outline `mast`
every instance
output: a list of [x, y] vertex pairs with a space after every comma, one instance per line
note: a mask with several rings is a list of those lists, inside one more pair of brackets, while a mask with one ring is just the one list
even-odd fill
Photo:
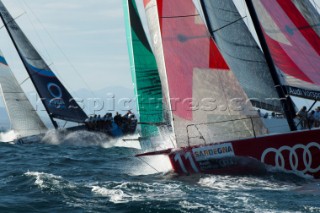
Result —
[[57, 127], [52, 118], [79, 123], [83, 123], [87, 117], [86, 113], [82, 109], [72, 96], [60, 81], [31, 43], [0, 0], [0, 12], [6, 28], [9, 34], [30, 77], [52, 121], [54, 126]]
[[293, 131], [297, 130], [297, 128], [293, 119], [293, 113], [294, 107], [290, 97], [286, 97], [286, 93], [282, 89], [275, 65], [274, 63], [266, 41], [257, 15], [253, 5], [252, 0], [245, 0], [254, 25], [256, 31], [263, 51], [273, 80], [275, 85], [276, 90], [280, 98], [289, 126], [291, 131]]
[[[16, 42], [13, 38], [13, 37], [10, 31], [6, 21], [5, 20], [2, 13], [0, 13], [0, 16], [7, 31], [17, 51], [20, 58], [23, 63], [24, 66], [27, 71], [28, 69], [25, 63], [24, 64], [24, 59], [21, 52], [20, 52]], [[59, 128], [57, 122], [53, 119], [52, 115], [49, 110], [46, 104], [45, 105], [45, 100], [42, 98], [40, 98], [51, 121], [55, 129]], [[30, 78], [32, 82], [34, 86], [35, 84], [35, 83], [33, 79], [30, 75], [29, 72], [27, 72], [30, 77]], [[40, 94], [39, 90], [35, 85], [35, 88], [38, 94]]]

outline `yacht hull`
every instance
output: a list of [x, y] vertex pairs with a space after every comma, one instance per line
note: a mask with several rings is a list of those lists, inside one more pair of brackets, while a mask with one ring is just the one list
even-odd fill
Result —
[[178, 174], [185, 175], [196, 173], [213, 174], [241, 174], [262, 173], [266, 171], [266, 165], [277, 169], [302, 175], [310, 175], [316, 178], [320, 178], [320, 130], [308, 130], [291, 133], [267, 136], [256, 138], [196, 146], [192, 146], [173, 150], [168, 154], [174, 171]]

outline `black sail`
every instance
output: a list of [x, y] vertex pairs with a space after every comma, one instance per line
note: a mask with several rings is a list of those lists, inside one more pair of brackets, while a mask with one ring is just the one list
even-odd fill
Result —
[[70, 94], [62, 84], [33, 46], [17, 24], [1, 1], [0, 2], [0, 15], [16, 48], [27, 71], [43, 103], [51, 118], [56, 118], [68, 121], [77, 122], [82, 123], [87, 117], [87, 116]]
[[274, 85], [271, 74], [268, 69], [264, 55], [248, 28], [246, 24], [237, 9], [232, 0], [201, 0], [202, 9], [204, 13], [207, 24], [211, 34], [227, 63], [235, 74], [241, 85], [253, 104], [253, 105], [257, 107], [275, 111], [282, 111], [282, 109], [276, 89], [269, 85]]

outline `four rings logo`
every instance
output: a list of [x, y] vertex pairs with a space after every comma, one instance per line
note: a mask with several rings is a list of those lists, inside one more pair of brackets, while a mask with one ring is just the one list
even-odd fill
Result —
[[[314, 147], [320, 150], [320, 144], [315, 142], [312, 142], [307, 145], [298, 144], [292, 147], [287, 146], [283, 146], [278, 149], [273, 148], [269, 148], [264, 151], [261, 157], [261, 162], [265, 163], [264, 162], [267, 155], [273, 153], [275, 154], [275, 166], [282, 169], [285, 169], [285, 159], [283, 155], [284, 150], [285, 151], [289, 151], [289, 161], [291, 170], [296, 171], [298, 171], [304, 173], [308, 172], [313, 173], [320, 171], [320, 165], [316, 168], [312, 168], [313, 159], [312, 158], [312, 154], [310, 148]], [[299, 158], [297, 152], [299, 150], [303, 151], [303, 162], [299, 162]], [[305, 169], [301, 171], [299, 170], [298, 169], [299, 165], [303, 165], [301, 164], [303, 163]]]

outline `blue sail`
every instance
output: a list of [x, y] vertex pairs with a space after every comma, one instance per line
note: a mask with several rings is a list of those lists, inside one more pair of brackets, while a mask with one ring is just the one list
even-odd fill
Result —
[[27, 71], [51, 119], [55, 118], [63, 120], [81, 123], [88, 117], [85, 113], [52, 71], [33, 46], [12, 17], [1, 1], [0, 2], [0, 15], [10, 36]]

